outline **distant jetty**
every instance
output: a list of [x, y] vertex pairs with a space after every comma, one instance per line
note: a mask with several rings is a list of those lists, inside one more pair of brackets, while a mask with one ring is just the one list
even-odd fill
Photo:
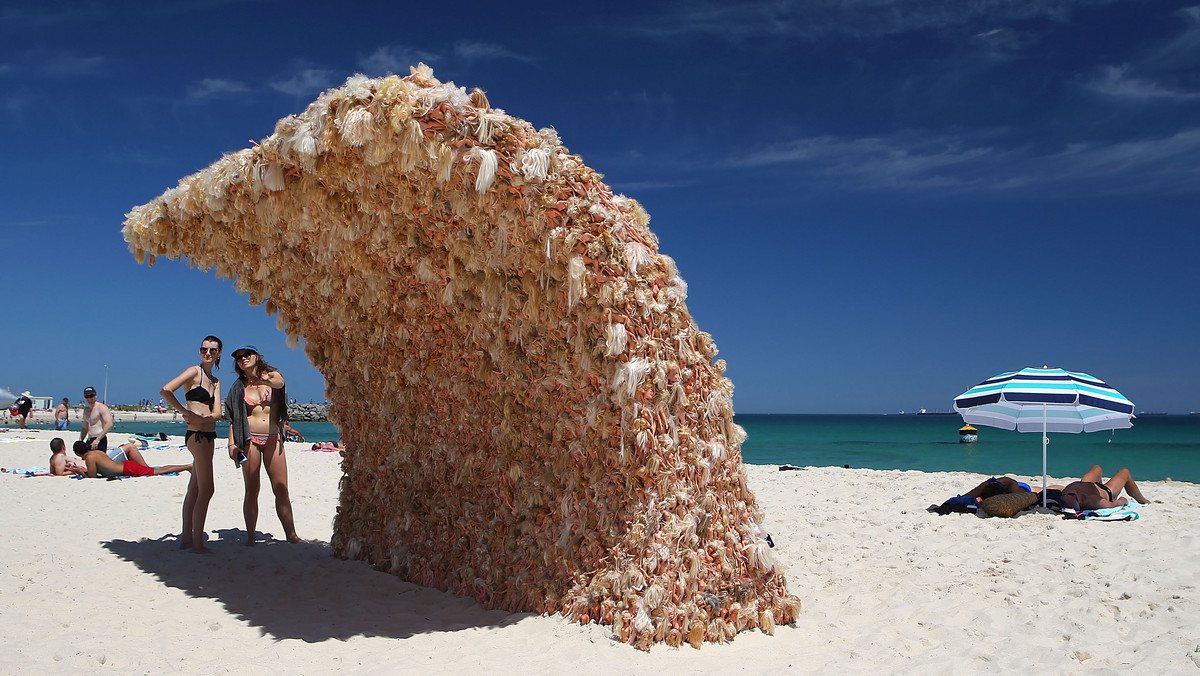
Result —
[[290, 421], [295, 422], [323, 422], [328, 421], [329, 403], [315, 404], [293, 403], [288, 405], [288, 416]]

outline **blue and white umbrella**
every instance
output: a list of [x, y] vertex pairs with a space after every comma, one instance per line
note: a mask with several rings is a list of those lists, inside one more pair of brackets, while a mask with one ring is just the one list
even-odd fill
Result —
[[1043, 506], [1046, 501], [1045, 490], [1047, 482], [1046, 451], [1049, 432], [1077, 433], [1131, 428], [1135, 405], [1118, 391], [1091, 375], [1054, 368], [1042, 367], [999, 374], [971, 388], [954, 399], [954, 407], [966, 423], [1027, 432], [1042, 432], [1043, 468]]

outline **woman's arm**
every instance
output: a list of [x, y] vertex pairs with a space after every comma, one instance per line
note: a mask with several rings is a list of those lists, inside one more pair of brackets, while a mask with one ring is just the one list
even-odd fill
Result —
[[260, 379], [267, 384], [273, 389], [279, 389], [285, 386], [285, 380], [280, 371], [276, 370], [272, 370], [260, 375]]
[[231, 424], [229, 428], [229, 436], [228, 451], [230, 459], [236, 461], [236, 457], [240, 449], [235, 445], [233, 424]]
[[160, 391], [160, 395], [168, 404], [173, 409], [182, 414], [186, 422], [193, 422], [187, 418], [195, 415], [185, 406], [179, 402], [174, 393], [181, 387], [190, 383], [195, 376], [193, 370], [201, 367], [194, 365], [187, 369], [178, 376], [164, 385]]

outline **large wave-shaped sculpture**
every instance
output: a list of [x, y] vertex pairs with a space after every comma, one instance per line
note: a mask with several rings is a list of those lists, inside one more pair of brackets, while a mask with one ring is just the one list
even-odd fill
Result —
[[686, 285], [647, 227], [649, 218], [634, 200], [613, 193], [599, 175], [561, 145], [557, 135], [490, 107], [482, 91], [467, 92], [420, 65], [406, 78], [356, 76], [320, 97], [301, 115], [284, 118], [261, 144], [226, 156], [128, 215], [123, 233], [139, 261], [166, 255], [215, 272], [272, 313], [293, 344], [302, 336], [307, 356], [326, 378], [331, 411], [347, 445], [332, 550], [412, 581], [474, 598], [487, 607], [563, 614], [574, 621], [611, 624], [618, 638], [638, 646], [726, 640], [743, 629], [791, 622], [799, 609], [757, 523], [761, 518], [740, 462], [744, 431], [733, 422], [732, 389], [711, 337], [697, 328], [685, 307]]

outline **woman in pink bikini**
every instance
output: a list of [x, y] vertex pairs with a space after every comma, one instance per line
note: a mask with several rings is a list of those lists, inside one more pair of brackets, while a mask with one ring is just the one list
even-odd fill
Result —
[[231, 387], [225, 401], [224, 411], [230, 422], [229, 455], [242, 468], [245, 487], [243, 511], [246, 524], [248, 545], [255, 545], [260, 483], [260, 467], [265, 466], [275, 498], [276, 510], [288, 542], [301, 542], [295, 530], [288, 486], [287, 466], [283, 442], [283, 425], [287, 419], [287, 398], [284, 376], [265, 362], [253, 345], [240, 347], [232, 353], [239, 378]]

